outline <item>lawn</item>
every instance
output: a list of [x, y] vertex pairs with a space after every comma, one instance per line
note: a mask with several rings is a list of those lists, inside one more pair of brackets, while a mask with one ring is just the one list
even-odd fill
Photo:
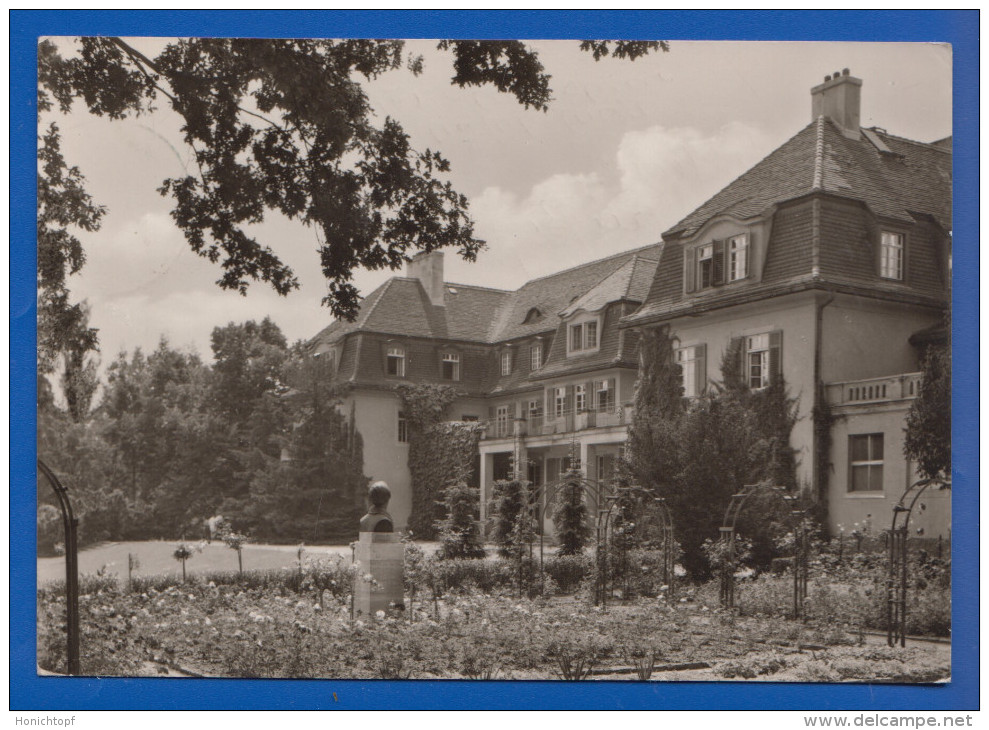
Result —
[[[107, 574], [126, 577], [129, 554], [137, 558], [141, 564], [134, 574], [139, 576], [160, 575], [181, 576], [181, 564], [172, 557], [178, 541], [137, 541], [105, 543], [79, 552], [79, 575], [93, 575], [102, 570]], [[244, 570], [267, 570], [297, 565], [297, 545], [248, 544], [243, 550]], [[187, 561], [187, 570], [190, 575], [202, 572], [234, 571], [238, 569], [237, 553], [215, 539], [210, 545], [206, 545], [201, 553], [197, 553]], [[65, 565], [63, 557], [48, 557], [37, 560], [37, 582], [39, 586], [54, 580], [65, 580]], [[339, 555], [350, 557], [351, 551], [349, 545], [306, 546], [304, 555], [313, 557]]]

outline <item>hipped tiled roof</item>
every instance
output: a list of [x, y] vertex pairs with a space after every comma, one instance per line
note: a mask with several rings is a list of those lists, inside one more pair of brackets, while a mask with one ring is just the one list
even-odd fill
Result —
[[713, 217], [723, 214], [745, 219], [762, 213], [774, 204], [815, 192], [827, 192], [863, 201], [878, 215], [910, 222], [916, 214], [932, 216], [944, 230], [951, 230], [951, 167], [950, 138], [930, 144], [915, 142], [891, 135], [878, 128], [869, 129], [890, 151], [884, 153], [863, 134], [858, 140], [847, 137], [830, 119], [820, 117], [667, 231], [663, 238], [690, 236]]

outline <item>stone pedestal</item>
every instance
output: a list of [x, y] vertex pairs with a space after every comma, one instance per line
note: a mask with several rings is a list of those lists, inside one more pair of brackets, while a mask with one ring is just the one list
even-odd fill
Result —
[[354, 553], [354, 559], [359, 563], [361, 576], [369, 573], [375, 580], [376, 584], [366, 582], [359, 577], [356, 580], [354, 603], [354, 618], [374, 618], [379, 610], [388, 613], [395, 610], [395, 606], [404, 606], [404, 546], [398, 534], [392, 533], [360, 532]]

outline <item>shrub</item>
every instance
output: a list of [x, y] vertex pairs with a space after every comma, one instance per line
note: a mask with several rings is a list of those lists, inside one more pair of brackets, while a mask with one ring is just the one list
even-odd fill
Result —
[[559, 544], [558, 555], [578, 555], [582, 553], [591, 535], [591, 530], [588, 520], [588, 509], [578, 474], [571, 473], [567, 475], [569, 481], [562, 487], [562, 493], [559, 497], [552, 517], [556, 528], [556, 534]]
[[788, 666], [789, 662], [787, 658], [778, 652], [754, 654], [721, 663], [713, 670], [720, 676], [731, 679], [736, 678], [751, 679], [761, 676], [775, 674]]
[[582, 555], [562, 555], [558, 554], [544, 561], [544, 571], [547, 577], [553, 580], [561, 593], [570, 594], [579, 591], [582, 583], [594, 574], [594, 561], [590, 556]]
[[483, 558], [485, 553], [474, 517], [479, 502], [479, 491], [461, 482], [447, 488], [444, 493], [444, 502], [447, 512], [447, 517], [436, 524], [439, 531], [442, 544], [439, 555], [443, 559], [460, 559]]

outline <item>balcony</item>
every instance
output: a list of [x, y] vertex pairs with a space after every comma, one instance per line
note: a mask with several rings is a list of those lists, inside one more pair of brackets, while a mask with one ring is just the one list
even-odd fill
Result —
[[632, 404], [625, 404], [620, 406], [610, 406], [577, 412], [565, 411], [559, 414], [549, 414], [530, 416], [527, 420], [501, 419], [490, 419], [483, 422], [486, 427], [482, 438], [486, 440], [509, 438], [514, 437], [517, 425], [519, 436], [536, 437], [570, 433], [589, 429], [622, 426], [631, 422]]
[[919, 392], [921, 373], [908, 373], [886, 377], [826, 384], [827, 401], [834, 406], [868, 404], [915, 398]]

